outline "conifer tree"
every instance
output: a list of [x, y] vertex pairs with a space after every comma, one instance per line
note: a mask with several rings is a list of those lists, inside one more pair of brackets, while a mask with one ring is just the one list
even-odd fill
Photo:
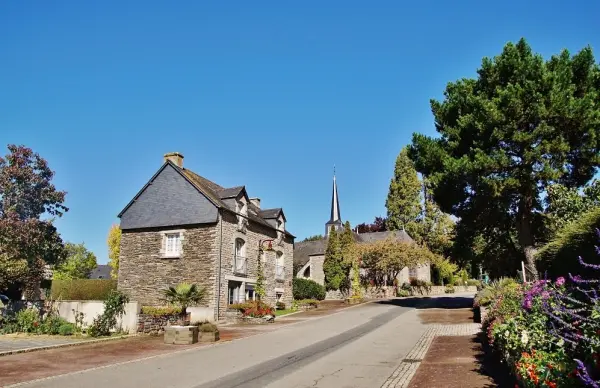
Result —
[[387, 215], [387, 226], [389, 230], [400, 230], [405, 229], [412, 235], [417, 234], [418, 225], [417, 225], [421, 212], [421, 185], [413, 162], [408, 155], [408, 150], [405, 146], [401, 151], [396, 160], [394, 172], [394, 176], [391, 181], [388, 196], [386, 201]]
[[325, 287], [329, 290], [338, 290], [346, 277], [346, 272], [344, 269], [342, 253], [340, 243], [340, 237], [333, 226], [329, 234], [327, 247], [325, 252], [325, 256], [323, 265], [323, 269], [325, 277]]

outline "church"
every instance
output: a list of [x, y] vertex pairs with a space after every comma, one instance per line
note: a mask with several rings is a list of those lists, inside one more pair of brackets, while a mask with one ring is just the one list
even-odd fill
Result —
[[[332, 193], [330, 218], [325, 225], [325, 237], [318, 240], [298, 242], [294, 244], [294, 260], [295, 276], [301, 278], [311, 279], [322, 285], [326, 283], [323, 269], [323, 265], [328, 236], [332, 228], [340, 232], [343, 227], [343, 223], [341, 217], [336, 177], [334, 172]], [[380, 240], [384, 240], [390, 237], [402, 242], [414, 243], [413, 239], [404, 231], [386, 231], [382, 232], [354, 234], [356, 243], [368, 243]], [[431, 281], [430, 265], [422, 265], [414, 268], [404, 268], [398, 276], [398, 285], [409, 281], [410, 277], [425, 281]], [[328, 292], [328, 298], [334, 297], [335, 293]]]

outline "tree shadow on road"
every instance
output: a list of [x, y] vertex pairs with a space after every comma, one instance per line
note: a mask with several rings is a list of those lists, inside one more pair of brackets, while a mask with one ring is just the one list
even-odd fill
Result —
[[430, 309], [434, 308], [445, 309], [457, 309], [472, 308], [473, 304], [473, 297], [463, 296], [439, 296], [435, 297], [413, 297], [389, 299], [375, 302], [374, 303], [385, 305], [392, 305], [400, 307], [408, 307], [418, 309]]

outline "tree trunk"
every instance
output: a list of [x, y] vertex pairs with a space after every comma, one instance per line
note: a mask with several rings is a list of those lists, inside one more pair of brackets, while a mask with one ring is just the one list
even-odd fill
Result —
[[527, 198], [523, 201], [523, 205], [520, 208], [518, 219], [518, 226], [519, 242], [525, 256], [525, 261], [526, 277], [529, 279], [534, 281], [539, 279], [539, 277], [535, 262], [535, 257], [536, 249], [534, 245], [534, 241], [531, 224], [532, 204], [533, 200], [531, 198]]

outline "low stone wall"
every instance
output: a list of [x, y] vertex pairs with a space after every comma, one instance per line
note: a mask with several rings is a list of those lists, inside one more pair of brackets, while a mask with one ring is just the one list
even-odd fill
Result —
[[306, 304], [302, 305], [298, 305], [298, 311], [305, 311], [309, 310], [316, 309], [318, 306]]
[[344, 299], [347, 297], [346, 293], [339, 290], [328, 290], [330, 291], [326, 291], [326, 295], [325, 300], [339, 300]]
[[225, 317], [226, 322], [234, 324], [265, 324], [270, 322], [261, 317], [260, 318], [250, 317], [244, 317], [241, 311], [237, 310], [226, 310], [224, 317]]
[[396, 288], [392, 286], [384, 286], [382, 287], [370, 287], [365, 290], [364, 291], [363, 297], [369, 299], [373, 299], [390, 298], [396, 296]]
[[173, 326], [180, 323], [180, 315], [167, 315], [157, 316], [148, 314], [144, 314], [140, 313], [138, 316], [137, 332], [145, 334], [156, 335], [162, 334], [167, 326]]
[[[438, 295], [445, 294], [446, 286], [430, 286], [429, 288], [421, 287], [411, 287], [411, 295]], [[454, 286], [455, 293], [477, 293], [477, 286]]]

